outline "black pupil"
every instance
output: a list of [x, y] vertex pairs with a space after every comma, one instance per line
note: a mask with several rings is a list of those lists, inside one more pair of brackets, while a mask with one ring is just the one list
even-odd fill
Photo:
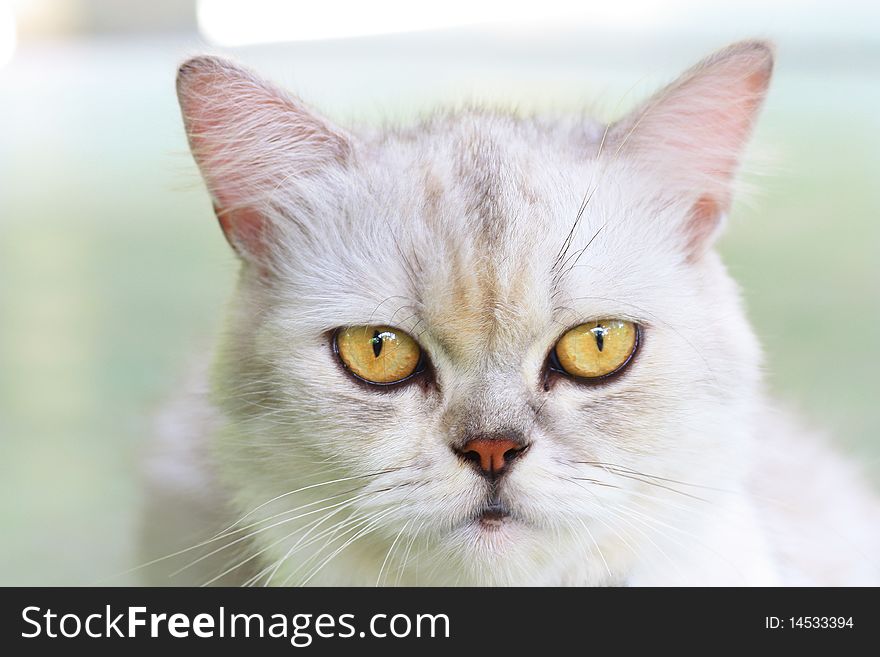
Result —
[[378, 358], [382, 350], [384, 341], [382, 335], [379, 331], [375, 331], [374, 335], [371, 341], [372, 343], [373, 352], [375, 357]]
[[602, 353], [604, 346], [604, 342], [606, 330], [603, 326], [598, 326], [591, 330], [594, 335], [596, 342], [598, 350]]

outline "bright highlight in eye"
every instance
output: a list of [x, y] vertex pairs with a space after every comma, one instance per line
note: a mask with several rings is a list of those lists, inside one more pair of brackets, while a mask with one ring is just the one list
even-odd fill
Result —
[[638, 327], [631, 322], [615, 319], [591, 321], [575, 327], [562, 336], [555, 348], [556, 359], [563, 371], [574, 377], [588, 379], [598, 379], [619, 371], [630, 361], [636, 349], [638, 341]]
[[385, 326], [357, 326], [338, 330], [335, 339], [335, 349], [344, 366], [355, 376], [371, 383], [386, 385], [400, 382], [414, 374], [421, 363], [421, 350], [417, 343], [407, 334], [397, 329]]

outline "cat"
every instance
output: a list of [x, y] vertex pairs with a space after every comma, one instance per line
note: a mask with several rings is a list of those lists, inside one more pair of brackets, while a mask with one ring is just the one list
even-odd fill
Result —
[[[171, 415], [151, 469], [149, 532], [154, 555], [192, 545], [176, 555], [185, 569], [163, 583], [267, 585], [713, 585], [876, 584], [880, 578], [880, 506], [870, 486], [823, 439], [768, 399], [761, 382], [761, 353], [735, 286], [713, 247], [732, 201], [739, 164], [771, 79], [774, 55], [769, 43], [744, 40], [711, 55], [615, 123], [604, 125], [573, 117], [524, 116], [479, 108], [440, 112], [409, 128], [350, 130], [334, 125], [298, 100], [228, 60], [208, 56], [192, 58], [179, 68], [177, 90], [191, 150], [207, 185], [222, 231], [242, 262], [240, 277], [215, 365]], [[206, 540], [182, 541], [198, 529]]]

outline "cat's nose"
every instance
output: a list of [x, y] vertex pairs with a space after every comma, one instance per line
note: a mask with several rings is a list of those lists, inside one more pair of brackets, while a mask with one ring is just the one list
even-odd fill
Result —
[[482, 475], [490, 479], [495, 479], [508, 470], [511, 463], [523, 455], [528, 450], [529, 445], [522, 442], [504, 438], [482, 437], [468, 441], [462, 448], [453, 448], [459, 457], [474, 464]]

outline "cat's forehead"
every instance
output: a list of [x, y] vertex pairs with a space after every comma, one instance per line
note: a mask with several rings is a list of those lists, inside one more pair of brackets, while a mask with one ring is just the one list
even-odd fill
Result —
[[420, 228], [443, 237], [452, 233], [502, 249], [532, 248], [539, 233], [551, 237], [567, 220], [572, 208], [576, 212], [591, 183], [596, 142], [601, 136], [601, 128], [592, 124], [514, 118], [509, 115], [472, 111], [442, 117], [407, 131], [389, 133], [380, 138], [376, 147], [378, 156], [367, 170], [382, 202], [395, 208], [387, 208], [389, 215], [398, 217], [401, 231]]
[[538, 191], [528, 189], [561, 174], [573, 165], [588, 165], [593, 160], [604, 133], [604, 128], [596, 123], [584, 120], [543, 119], [539, 117], [519, 118], [511, 115], [477, 110], [442, 115], [408, 129], [384, 133], [376, 142], [383, 164], [402, 165], [412, 174], [424, 172], [432, 177], [436, 191], [438, 182], [462, 192], [472, 192], [475, 205], [483, 201], [491, 201], [506, 192], [519, 192], [527, 197]]
[[[386, 276], [386, 295], [405, 293], [416, 301], [419, 330], [427, 329], [448, 351], [464, 353], [477, 349], [497, 348], [498, 343], [527, 341], [546, 332], [549, 323], [557, 322], [555, 305], [564, 295], [557, 289], [567, 284], [556, 276], [568, 252], [580, 247], [594, 220], [587, 217], [579, 227], [578, 213], [596, 175], [589, 140], [602, 137], [597, 129], [514, 119], [507, 117], [476, 113], [447, 118], [417, 132], [389, 135], [381, 141], [382, 152], [372, 172], [374, 201], [381, 206], [372, 215], [382, 217], [383, 225], [373, 232], [393, 232], [395, 248], [389, 259], [398, 276]], [[567, 237], [574, 227], [576, 240], [567, 245]]]
[[354, 177], [344, 179], [323, 217], [334, 240], [323, 240], [314, 262], [303, 262], [312, 247], [300, 252], [295, 277], [306, 277], [296, 288], [298, 321], [313, 316], [316, 330], [355, 324], [386, 324], [435, 339], [448, 353], [479, 354], [506, 348], [517, 350], [579, 321], [605, 316], [625, 316], [633, 304], [632, 291], [646, 290], [645, 275], [655, 251], [645, 249], [653, 231], [638, 219], [650, 213], [634, 207], [639, 197], [621, 187], [621, 175], [590, 152], [589, 139], [601, 140], [601, 129], [591, 136], [584, 127], [553, 126], [477, 114], [412, 133], [392, 133], [376, 140]]

